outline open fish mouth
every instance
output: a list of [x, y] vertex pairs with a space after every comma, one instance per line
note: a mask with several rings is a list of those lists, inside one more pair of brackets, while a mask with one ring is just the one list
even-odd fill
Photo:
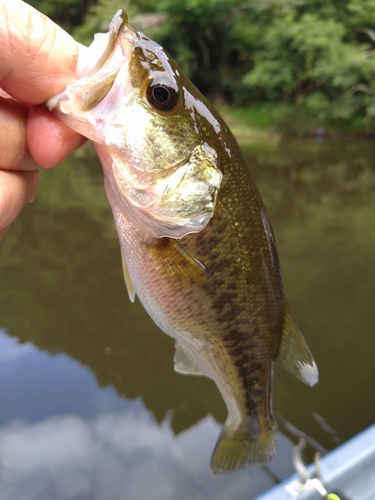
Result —
[[93, 42], [85, 53], [85, 61], [79, 61], [77, 72], [77, 82], [67, 86], [66, 90], [47, 101], [46, 106], [65, 123], [95, 142], [103, 142], [99, 133], [95, 133], [108, 118], [108, 111], [110, 104], [106, 99], [115, 84], [117, 77], [121, 78], [122, 89], [121, 96], [123, 100], [132, 93], [132, 87], [130, 83], [128, 64], [134, 47], [135, 33], [128, 24], [128, 17], [124, 11], [118, 11], [111, 22], [109, 32], [105, 34], [96, 34]]

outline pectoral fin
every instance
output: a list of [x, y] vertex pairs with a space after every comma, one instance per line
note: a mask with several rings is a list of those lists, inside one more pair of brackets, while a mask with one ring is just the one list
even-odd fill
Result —
[[177, 287], [190, 288], [207, 281], [209, 274], [205, 266], [200, 262], [184, 247], [180, 241], [172, 238], [161, 238], [156, 245], [150, 245], [149, 251], [156, 265], [163, 274], [170, 280], [174, 282]]
[[318, 372], [316, 364], [302, 335], [290, 313], [290, 307], [285, 300], [283, 329], [280, 347], [276, 360], [284, 368], [303, 382], [311, 386], [315, 385], [318, 380]]
[[135, 299], [135, 291], [134, 287], [129, 271], [128, 266], [123, 253], [123, 251], [121, 248], [121, 253], [123, 270], [126, 287], [128, 292], [129, 298], [132, 303], [134, 303]]
[[179, 373], [183, 374], [194, 375], [205, 376], [194, 357], [189, 351], [187, 347], [180, 341], [176, 341], [176, 347], [174, 359], [174, 370]]
[[181, 242], [175, 239], [170, 239], [170, 244], [188, 261], [189, 261], [191, 265], [195, 267], [198, 272], [206, 274], [207, 270], [205, 266], [190, 254], [182, 244]]

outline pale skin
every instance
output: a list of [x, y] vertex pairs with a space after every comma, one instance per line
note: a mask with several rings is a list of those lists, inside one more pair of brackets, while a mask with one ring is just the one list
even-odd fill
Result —
[[48, 99], [64, 90], [67, 84], [74, 82], [78, 60], [84, 54], [85, 48], [76, 43], [74, 39], [45, 16], [20, 0], [0, 0], [0, 178], [0, 242], [11, 223], [17, 218], [23, 207], [34, 199], [38, 185], [40, 168], [48, 169], [55, 166], [83, 143], [85, 139], [58, 121], [43, 105]]

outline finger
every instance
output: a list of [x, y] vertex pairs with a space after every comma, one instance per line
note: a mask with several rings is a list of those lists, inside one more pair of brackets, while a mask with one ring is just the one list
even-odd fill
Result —
[[4, 99], [0, 98], [0, 165], [2, 169], [17, 170], [34, 170], [39, 167], [28, 151], [26, 140], [26, 120], [28, 109], [19, 103], [11, 99]]
[[56, 165], [62, 161], [73, 151], [82, 145], [87, 139], [63, 124], [46, 109], [40, 106], [30, 108], [27, 120], [26, 135], [29, 148], [31, 154], [39, 165], [45, 168], [50, 168]]
[[0, 170], [0, 230], [3, 230], [9, 226], [17, 217], [25, 205], [34, 199], [39, 180], [39, 171], [24, 172], [16, 171], [8, 171]]
[[54, 95], [60, 92], [70, 83], [76, 80], [75, 74], [80, 51], [84, 51], [84, 47], [77, 44], [73, 38], [44, 15], [20, 0], [0, 0], [0, 15], [2, 27], [0, 31], [1, 62], [0, 73], [0, 86], [8, 93], [18, 100], [31, 104], [41, 104]]

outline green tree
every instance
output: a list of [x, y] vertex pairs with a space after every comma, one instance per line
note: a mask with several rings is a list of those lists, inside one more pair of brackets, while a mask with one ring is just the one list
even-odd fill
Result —
[[158, 30], [157, 35], [161, 42], [178, 62], [182, 69], [203, 92], [215, 98], [231, 97], [231, 86], [238, 72], [239, 66], [233, 53], [231, 38], [231, 28], [234, 22], [238, 6], [241, 3], [237, 0], [163, 0], [158, 6], [159, 11], [168, 14], [167, 20]]
[[[269, 24], [262, 35], [252, 46], [253, 67], [243, 76], [242, 85], [251, 93], [259, 98], [271, 100], [284, 100], [303, 106], [322, 117], [348, 118], [359, 112], [363, 114], [369, 119], [373, 117], [375, 109], [375, 89], [374, 82], [375, 74], [374, 55], [375, 35], [371, 29], [375, 22], [375, 1], [367, 0], [368, 11], [363, 13], [363, 3], [356, 0], [345, 2], [324, 2], [314, 1], [285, 2], [280, 0], [269, 4]], [[267, 8], [263, 5], [261, 11]], [[242, 19], [242, 25], [247, 22]]]

